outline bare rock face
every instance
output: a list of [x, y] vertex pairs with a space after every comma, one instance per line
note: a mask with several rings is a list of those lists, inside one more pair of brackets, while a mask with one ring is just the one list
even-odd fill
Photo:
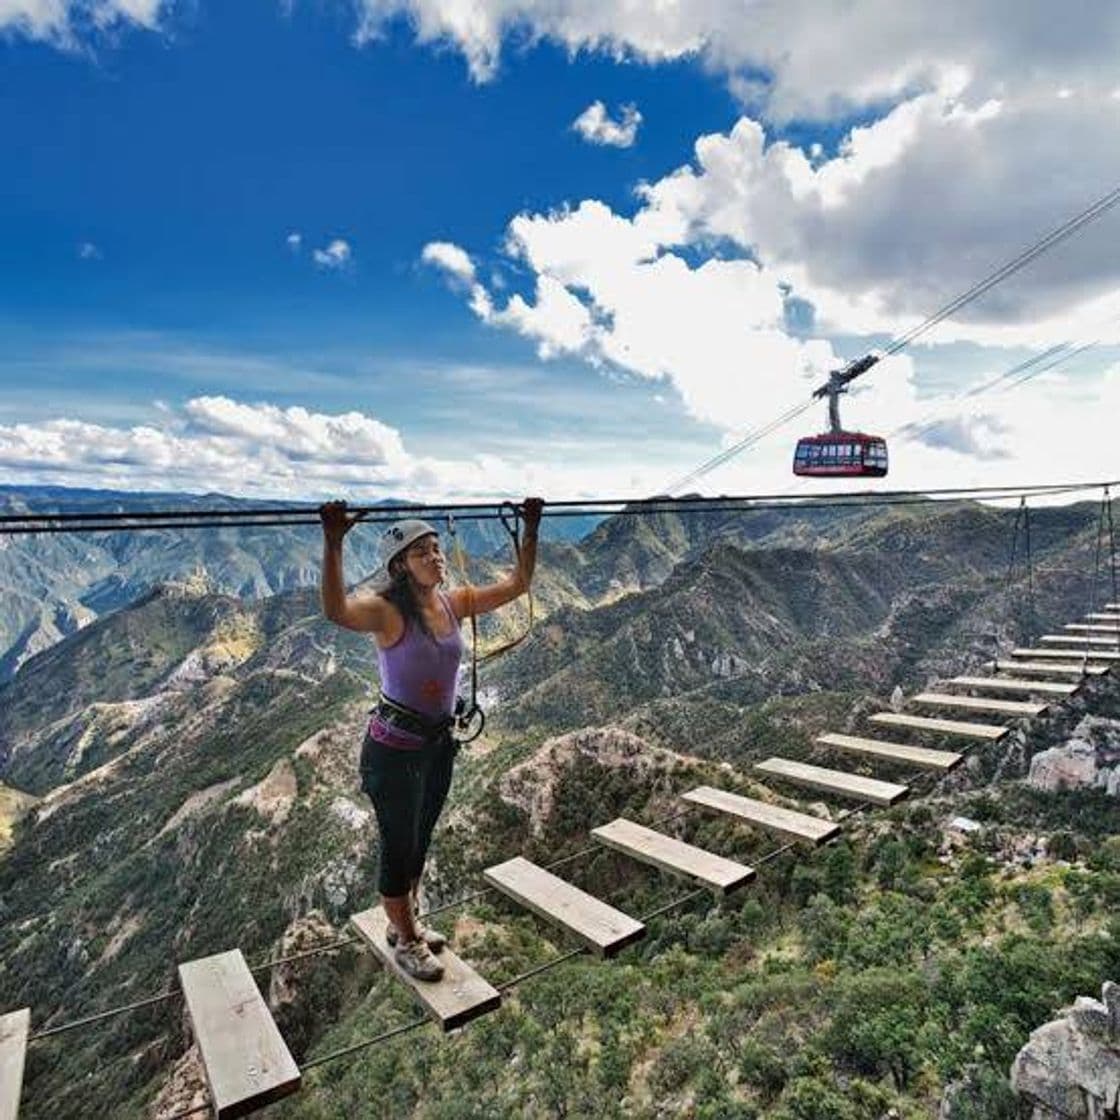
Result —
[[148, 1108], [147, 1120], [167, 1120], [187, 1110], [205, 1106], [209, 1099], [205, 1075], [197, 1045], [193, 1045], [175, 1063], [165, 1082]]
[[547, 740], [531, 758], [507, 771], [499, 781], [499, 794], [504, 801], [525, 810], [534, 834], [539, 834], [550, 817], [557, 788], [565, 771], [585, 759], [613, 769], [627, 769], [641, 776], [653, 770], [672, 769], [683, 756], [652, 746], [640, 737], [622, 729], [608, 727], [584, 729]]
[[1086, 716], [1080, 721], [1071, 738], [1063, 745], [1036, 754], [1031, 760], [1028, 783], [1035, 788], [1051, 792], [1065, 789], [1102, 788], [1110, 795], [1120, 797], [1120, 720]]
[[[316, 1023], [330, 1022], [329, 1007], [338, 1003], [342, 988], [337, 951], [286, 962], [272, 969], [267, 996], [269, 1006], [292, 1052], [299, 1060], [313, 1041]], [[290, 923], [274, 950], [273, 959], [283, 959], [338, 942], [341, 936], [321, 912], [312, 911]]]
[[1017, 1056], [1011, 1070], [1012, 1088], [1033, 1107], [1032, 1120], [1113, 1120], [1120, 1115], [1120, 985], [1107, 981], [1103, 987], [1101, 1001], [1080, 996], [1063, 1018], [1046, 1024], [1034, 1032]]

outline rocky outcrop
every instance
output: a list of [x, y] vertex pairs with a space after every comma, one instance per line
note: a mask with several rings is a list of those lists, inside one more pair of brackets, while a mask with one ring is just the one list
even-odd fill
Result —
[[589, 761], [614, 769], [625, 768], [639, 775], [655, 770], [674, 769], [685, 756], [654, 747], [633, 733], [616, 728], [589, 728], [547, 740], [531, 758], [506, 772], [499, 781], [499, 794], [504, 801], [526, 811], [533, 834], [540, 834], [551, 815], [557, 787], [568, 768], [582, 761]]
[[284, 823], [295, 801], [298, 790], [295, 772], [289, 758], [280, 758], [273, 766], [266, 777], [262, 781], [247, 789], [234, 800], [235, 804], [253, 809], [275, 827]]
[[1046, 1024], [1034, 1032], [1017, 1056], [1011, 1070], [1011, 1087], [1033, 1108], [1032, 1120], [1116, 1120], [1120, 1115], [1120, 985], [1107, 981], [1103, 987], [1101, 1001], [1079, 996], [1063, 1018]]
[[333, 1020], [345, 986], [344, 976], [357, 976], [369, 982], [364, 968], [370, 967], [358, 945], [349, 945], [323, 952], [316, 952], [343, 940], [339, 932], [320, 911], [313, 910], [293, 920], [273, 949], [273, 959], [285, 961], [271, 970], [267, 998], [270, 1009], [293, 1055], [300, 1060], [318, 1036]]
[[1036, 789], [1052, 792], [1068, 789], [1102, 788], [1111, 796], [1120, 797], [1120, 720], [1086, 716], [1079, 723], [1070, 739], [1064, 744], [1036, 754], [1031, 760], [1028, 783]]

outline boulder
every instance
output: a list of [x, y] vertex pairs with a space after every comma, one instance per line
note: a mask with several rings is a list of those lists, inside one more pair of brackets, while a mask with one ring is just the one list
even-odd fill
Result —
[[1032, 1108], [1032, 1120], [1109, 1120], [1120, 1115], [1120, 985], [1107, 981], [1103, 987], [1101, 1001], [1080, 996], [1061, 1019], [1046, 1024], [1035, 1031], [1017, 1056], [1011, 1070], [1011, 1086]]
[[1061, 790], [1099, 787], [1112, 796], [1120, 796], [1120, 720], [1086, 715], [1079, 723], [1070, 739], [1064, 745], [1037, 753], [1031, 760], [1028, 783], [1036, 789], [1052, 792]]

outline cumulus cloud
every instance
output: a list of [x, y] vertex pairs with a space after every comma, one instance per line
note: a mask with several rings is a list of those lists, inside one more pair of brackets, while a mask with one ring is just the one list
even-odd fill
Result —
[[469, 254], [459, 246], [453, 243], [442, 241], [434, 241], [426, 244], [422, 249], [421, 258], [424, 263], [432, 265], [442, 270], [451, 278], [461, 284], [473, 285], [476, 278], [475, 266]]
[[328, 270], [342, 270], [352, 261], [352, 252], [350, 244], [342, 238], [336, 238], [331, 240], [326, 247], [314, 249], [312, 255], [314, 262], [318, 267]]
[[946, 0], [939, 4], [914, 5], [885, 0], [680, 0], [637, 5], [628, 0], [440, 0], [359, 0], [359, 41], [378, 37], [393, 20], [408, 20], [421, 43], [449, 45], [462, 52], [476, 81], [494, 77], [505, 40], [552, 40], [571, 52], [592, 51], [654, 63], [694, 56], [728, 77], [750, 104], [761, 103], [774, 118], [836, 116], [941, 84], [948, 78], [975, 83], [978, 97], [1027, 82], [1071, 90], [1103, 82], [1115, 89], [1115, 59], [1120, 51], [1120, 8], [1107, 2], [1078, 6], [1077, 20], [1064, 30], [1056, 25], [1053, 5], [1045, 0]]
[[[181, 406], [159, 404], [160, 425], [115, 426], [65, 418], [0, 427], [0, 480], [118, 488], [232, 492], [243, 495], [314, 499], [341, 492], [358, 497], [412, 497], [429, 501], [519, 495], [529, 491], [583, 495], [600, 493], [603, 465], [572, 458], [560, 450], [552, 461], [538, 449], [531, 462], [466, 448], [459, 459], [447, 459], [417, 454], [407, 448], [400, 432], [377, 418], [356, 411], [328, 414], [263, 402], [247, 404], [222, 396], [195, 397]], [[654, 491], [664, 468], [654, 459], [621, 471], [617, 480], [626, 493], [637, 495]]]
[[159, 29], [164, 18], [172, 10], [173, 0], [0, 0], [0, 33], [50, 42], [62, 47], [74, 48], [89, 34], [130, 27], [154, 31]]
[[601, 101], [594, 101], [573, 123], [572, 128], [590, 143], [601, 146], [610, 146], [624, 148], [633, 147], [642, 116], [634, 104], [622, 105], [620, 120], [614, 120], [608, 115], [605, 104]]
[[[830, 338], [900, 334], [1085, 205], [1086, 183], [1106, 180], [1111, 151], [1120, 150], [1120, 120], [1112, 103], [1063, 100], [966, 103], [952, 87], [915, 96], [847, 135], [832, 158], [808, 156], [790, 143], [770, 140], [763, 124], [745, 115], [728, 134], [705, 135], [695, 143], [695, 161], [641, 187], [637, 206], [626, 216], [593, 199], [543, 214], [518, 214], [508, 225], [502, 252], [532, 286], [503, 298], [474, 279], [468, 304], [485, 324], [515, 331], [534, 342], [542, 358], [568, 354], [673, 382], [693, 415], [729, 429], [767, 418], [798, 399], [838, 360]], [[1120, 336], [1120, 264], [1105, 233], [1120, 223], [1114, 214], [1094, 234], [1070, 240], [936, 329], [925, 342], [969, 341], [991, 346], [1041, 346], [1082, 334], [1095, 322], [1104, 339]], [[1039, 163], [1078, 165], [1078, 177], [1038, 175]], [[1094, 150], [1089, 141], [1106, 131], [1114, 142]], [[771, 402], [766, 416], [759, 416], [759, 401]]]
[[[1120, 118], [1108, 98], [1068, 100], [1031, 98], [970, 104], [948, 90], [913, 97], [867, 126], [852, 130], [834, 158], [814, 162], [792, 144], [769, 142], [763, 124], [746, 116], [727, 134], [703, 136], [695, 146], [696, 161], [644, 189], [645, 209], [671, 237], [695, 243], [727, 238], [774, 268], [838, 330], [898, 332], [920, 319], [1012, 257], [1113, 186], [1110, 153], [1120, 147]], [[1120, 264], [1109, 248], [1120, 225], [1113, 213], [1090, 236], [1075, 236], [941, 328], [940, 336], [996, 342], [1035, 342], [1067, 330], [1070, 314], [1113, 291], [1120, 280]], [[1054, 176], [1041, 169], [1076, 164], [1078, 176]]]
[[302, 236], [300, 232], [296, 231], [292, 231], [285, 237], [285, 243], [288, 249], [294, 253], [298, 253], [302, 246]]

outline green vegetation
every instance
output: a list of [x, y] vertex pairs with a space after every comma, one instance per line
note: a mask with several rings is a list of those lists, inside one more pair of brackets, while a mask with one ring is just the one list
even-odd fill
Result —
[[[818, 731], [849, 729], [897, 683], [926, 677], [987, 651], [988, 633], [1007, 612], [1001, 517], [991, 510], [816, 514], [780, 524], [773, 516], [605, 525], [585, 546], [555, 546], [544, 621], [532, 640], [488, 671], [484, 684], [499, 693], [487, 739], [462, 755], [452, 800], [435, 843], [428, 899], [437, 905], [477, 889], [480, 869], [518, 852], [543, 862], [587, 848], [587, 827], [623, 813], [760, 868], [757, 881], [729, 900], [696, 899], [651, 919], [646, 939], [609, 963], [580, 956], [515, 988], [500, 1011], [445, 1039], [426, 1027], [310, 1073], [307, 1092], [274, 1109], [288, 1118], [527, 1116], [849, 1118], [932, 1117], [947, 1086], [954, 1086], [953, 1120], [1012, 1117], [1006, 1067], [1029, 1033], [1070, 1000], [1120, 976], [1120, 852], [1115, 803], [1098, 790], [1046, 796], [1017, 783], [1027, 756], [1069, 733], [1078, 713], [1036, 723], [1022, 758], [988, 747], [927, 799], [846, 823], [842, 842], [772, 858], [774, 840], [678, 803], [680, 789], [702, 782], [757, 796], [750, 763], [771, 753], [809, 759]], [[372, 903], [377, 841], [353, 767], [373, 670], [369, 642], [318, 619], [314, 595], [302, 591], [250, 604], [198, 591], [148, 597], [34, 659], [0, 694], [0, 764], [28, 776], [47, 806], [17, 823], [0, 871], [0, 1008], [31, 1003], [37, 1024], [55, 1022], [166, 988], [178, 961], [239, 945], [252, 963], [268, 958], [313, 912], [316, 937], [344, 929], [347, 915]], [[173, 1000], [31, 1048], [24, 1111], [30, 1119], [142, 1115], [189, 1044], [179, 1003]], [[289, 975], [278, 1018], [299, 1057], [322, 1055], [414, 1018], [415, 1004], [354, 948]], [[463, 954], [494, 983], [551, 960], [571, 946], [515, 906], [489, 895], [440, 916]], [[688, 887], [608, 850], [567, 862], [562, 874], [636, 916], [690, 893]], [[556, 733], [605, 722], [638, 734], [652, 747], [633, 761], [578, 752], [552, 772], [538, 748]], [[162, 700], [156, 720], [130, 720], [125, 701], [148, 698], [184, 659], [208, 648], [232, 661]], [[527, 798], [537, 818], [499, 796], [503, 774], [521, 763], [552, 792], [546, 809]], [[1042, 516], [1039, 553], [1077, 557], [1082, 523], [1067, 513]], [[983, 832], [947, 844], [942, 827], [957, 812], [984, 822]], [[1108, 681], [1090, 694], [1094, 712], [1120, 715], [1120, 693]], [[1064, 611], [1076, 590], [1039, 589]], [[1044, 837], [1050, 857], [1014, 855]]]

